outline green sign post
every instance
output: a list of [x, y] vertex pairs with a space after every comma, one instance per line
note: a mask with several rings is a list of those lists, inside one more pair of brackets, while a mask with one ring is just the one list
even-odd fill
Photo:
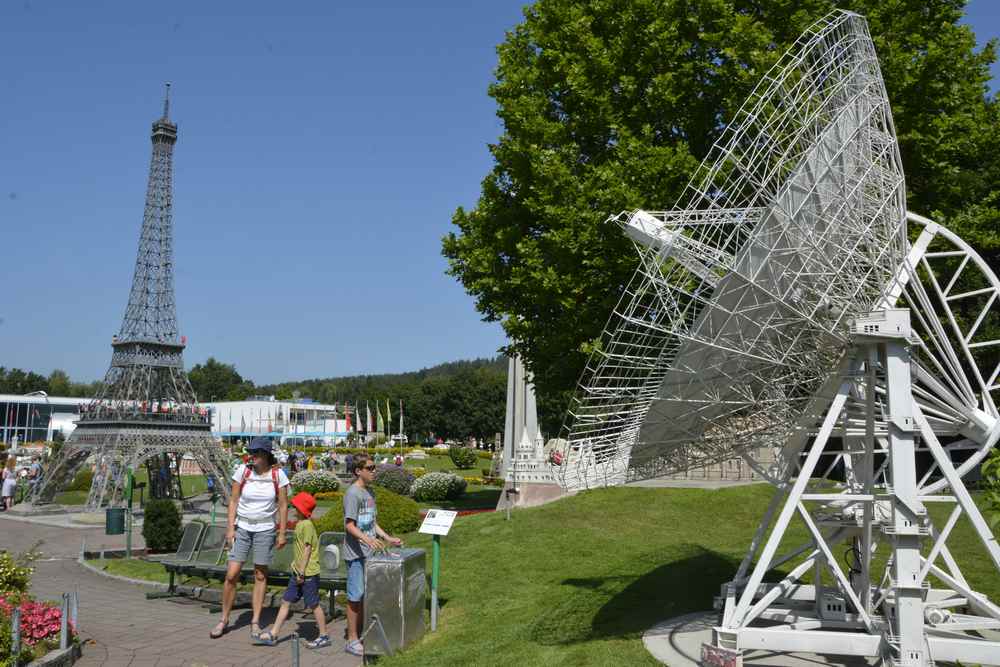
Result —
[[133, 471], [131, 466], [127, 469], [126, 486], [127, 499], [126, 520], [126, 556], [129, 560], [132, 556], [132, 541], [133, 513], [132, 509], [134, 480]]
[[440, 571], [440, 539], [442, 535], [447, 535], [457, 515], [456, 511], [440, 510], [433, 509], [428, 511], [418, 532], [433, 535], [431, 591], [431, 632], [436, 631], [438, 607], [437, 603]]
[[431, 593], [431, 630], [435, 632], [437, 624], [437, 614], [438, 606], [437, 602], [440, 562], [440, 535], [435, 534], [433, 537], [433, 543]]

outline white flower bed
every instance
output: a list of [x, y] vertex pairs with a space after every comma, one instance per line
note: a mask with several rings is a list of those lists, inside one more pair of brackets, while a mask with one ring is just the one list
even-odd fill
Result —
[[295, 492], [305, 491], [313, 494], [321, 492], [335, 491], [339, 488], [340, 482], [336, 475], [331, 472], [319, 470], [308, 470], [298, 472], [291, 478], [290, 482], [292, 487]]
[[465, 492], [467, 484], [465, 479], [453, 473], [433, 472], [422, 476], [416, 479], [411, 487], [411, 496], [418, 501], [438, 501], [457, 498]]

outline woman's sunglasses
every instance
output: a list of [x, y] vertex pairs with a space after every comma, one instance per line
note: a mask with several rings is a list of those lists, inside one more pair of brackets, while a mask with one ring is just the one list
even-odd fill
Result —
[[376, 466], [371, 464], [364, 466], [363, 468], [368, 471], [372, 471], [376, 470]]

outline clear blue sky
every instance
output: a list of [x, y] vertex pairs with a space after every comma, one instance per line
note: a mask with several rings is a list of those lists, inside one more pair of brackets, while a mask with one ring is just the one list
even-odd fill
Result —
[[[0, 4], [0, 136], [0, 364], [47, 372], [60, 367], [78, 381], [103, 377], [127, 299], [141, 219], [150, 148], [149, 127], [160, 112], [163, 81], [173, 81], [172, 118], [180, 125], [175, 161], [175, 250], [178, 311], [189, 366], [215, 355], [258, 383], [315, 377], [411, 370], [449, 360], [491, 355], [505, 342], [500, 326], [481, 322], [471, 300], [446, 271], [439, 244], [456, 206], [475, 204], [481, 179], [492, 165], [487, 146], [501, 131], [487, 88], [496, 62], [495, 47], [520, 19], [523, 0], [435, 3], [399, 2], [348, 8], [333, 2], [174, 2], [6, 0]], [[1000, 2], [972, 0], [968, 19], [982, 40], [998, 34]]]

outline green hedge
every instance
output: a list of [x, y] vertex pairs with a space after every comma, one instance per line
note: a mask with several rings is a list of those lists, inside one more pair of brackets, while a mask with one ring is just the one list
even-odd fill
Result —
[[[420, 521], [419, 505], [412, 500], [381, 487], [376, 486], [372, 490], [376, 498], [377, 522], [385, 531], [393, 535], [399, 535], [415, 531], [419, 527]], [[344, 532], [343, 511], [343, 493], [337, 492], [333, 494], [324, 494], [325, 498], [334, 501], [324, 514], [314, 521], [317, 532], [333, 531]]]
[[142, 533], [147, 548], [154, 551], [175, 551], [180, 542], [182, 533], [181, 524], [182, 519], [175, 502], [169, 499], [150, 499], [145, 503]]
[[64, 491], [89, 491], [91, 487], [94, 473], [89, 467], [85, 467], [78, 472], [69, 486]]
[[448, 453], [453, 464], [459, 469], [466, 470], [471, 469], [475, 466], [477, 459], [475, 451], [464, 446], [451, 446]]
[[[415, 448], [411, 448], [408, 452], [421, 451], [430, 456], [450, 456], [451, 446], [448, 450], [428, 448], [427, 449]], [[481, 459], [488, 459], [492, 460], [493, 456], [493, 452], [484, 450], [479, 450], [467, 448], [463, 446], [458, 446], [475, 453], [475, 456]]]

